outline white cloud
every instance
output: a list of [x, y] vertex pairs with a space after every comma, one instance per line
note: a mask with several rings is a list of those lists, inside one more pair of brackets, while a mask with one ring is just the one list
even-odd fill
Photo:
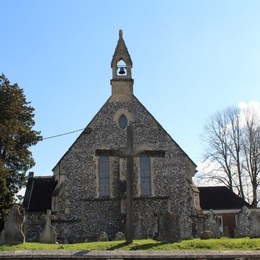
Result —
[[247, 103], [243, 102], [238, 103], [238, 107], [241, 109], [240, 117], [242, 125], [242, 126], [245, 125], [246, 121], [251, 118], [254, 118], [254, 122], [256, 119], [256, 123], [258, 120], [258, 124], [260, 124], [260, 102], [254, 101], [254, 100]]
[[209, 179], [209, 176], [211, 176], [217, 173], [218, 174], [220, 174], [221, 173], [217, 170], [221, 167], [220, 166], [218, 163], [207, 160], [208, 161], [200, 162], [197, 165], [197, 172], [194, 178], [194, 182], [195, 182], [197, 186], [214, 186], [219, 185], [217, 182]]
[[250, 103], [240, 102], [238, 103], [238, 107], [243, 110], [249, 109], [258, 112], [256, 113], [260, 115], [260, 102], [252, 100], [253, 101], [248, 102]]

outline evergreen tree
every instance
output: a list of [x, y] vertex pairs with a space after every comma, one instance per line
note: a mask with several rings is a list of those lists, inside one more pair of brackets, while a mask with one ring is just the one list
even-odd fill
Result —
[[35, 165], [35, 163], [30, 150], [29, 151], [30, 146], [34, 145], [42, 139], [40, 132], [32, 130], [35, 124], [34, 117], [34, 108], [30, 106], [30, 102], [27, 102], [24, 94], [23, 89], [19, 88], [18, 84], [10, 84], [10, 83], [3, 73], [0, 77], [0, 217], [2, 217], [5, 210], [11, 207], [15, 202], [15, 195], [25, 184], [25, 174], [29, 169]]

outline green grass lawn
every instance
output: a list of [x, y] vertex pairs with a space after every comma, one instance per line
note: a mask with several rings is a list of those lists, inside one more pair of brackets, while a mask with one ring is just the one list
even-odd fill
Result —
[[9, 245], [0, 245], [0, 251], [13, 250], [13, 251], [18, 250], [141, 250], [154, 251], [177, 250], [260, 250], [260, 239], [256, 239], [244, 238], [234, 239], [223, 238], [219, 239], [201, 240], [199, 239], [187, 240], [177, 243], [163, 244], [157, 241], [153, 240], [134, 240], [133, 244], [127, 245], [122, 241], [96, 242], [92, 242], [72, 244], [50, 244], [30, 243], [28, 242], [23, 244], [11, 246]]

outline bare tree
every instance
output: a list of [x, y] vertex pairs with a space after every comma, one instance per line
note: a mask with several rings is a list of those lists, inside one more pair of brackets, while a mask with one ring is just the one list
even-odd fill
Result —
[[250, 180], [251, 188], [252, 191], [250, 195], [252, 199], [251, 203], [253, 207], [257, 207], [259, 200], [257, 192], [258, 192], [260, 183], [260, 120], [259, 116], [255, 111], [248, 109], [243, 111], [245, 121], [243, 138], [242, 142], [242, 146], [244, 159], [243, 169]]
[[229, 131], [227, 127], [229, 124], [227, 114], [222, 112], [218, 112], [210, 117], [204, 127], [204, 134], [202, 140], [207, 145], [205, 154], [204, 155], [205, 162], [209, 162], [209, 166], [211, 166], [212, 162], [216, 164], [213, 169], [212, 166], [209, 172], [207, 169], [208, 174], [201, 175], [201, 179], [202, 178], [210, 182], [216, 182], [219, 184], [223, 184], [229, 188], [229, 189], [233, 190], [233, 178], [231, 168], [232, 170], [232, 157], [230, 151], [230, 146]]
[[258, 192], [260, 184], [260, 121], [256, 111], [245, 110], [241, 110], [237, 107], [231, 106], [220, 112], [218, 112], [209, 118], [204, 127], [204, 132], [202, 136], [202, 140], [206, 147], [204, 155], [204, 162], [207, 162], [208, 167], [198, 174], [198, 178], [209, 181], [212, 183], [223, 184], [236, 193], [242, 198], [252, 203], [252, 206], [256, 207], [258, 202]]
[[228, 118], [227, 121], [228, 125], [226, 126], [228, 130], [227, 133], [227, 138], [229, 141], [228, 149], [231, 156], [232, 166], [233, 171], [235, 171], [233, 175], [233, 179], [237, 180], [238, 184], [237, 182], [236, 188], [239, 194], [244, 200], [245, 198], [242, 177], [242, 173], [241, 152], [242, 132], [240, 112], [238, 108], [233, 106], [231, 106], [224, 110], [224, 115]]

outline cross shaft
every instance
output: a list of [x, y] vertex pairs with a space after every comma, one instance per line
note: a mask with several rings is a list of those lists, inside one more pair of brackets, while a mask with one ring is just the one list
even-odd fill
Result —
[[133, 150], [133, 127], [131, 123], [127, 128], [127, 149], [97, 149], [95, 155], [98, 156], [104, 155], [105, 156], [110, 156], [127, 158], [127, 173], [126, 180], [127, 178], [126, 207], [126, 243], [129, 244], [133, 242], [133, 187], [134, 165], [133, 158], [136, 157], [146, 156], [153, 157], [165, 157], [165, 151], [157, 150]]

